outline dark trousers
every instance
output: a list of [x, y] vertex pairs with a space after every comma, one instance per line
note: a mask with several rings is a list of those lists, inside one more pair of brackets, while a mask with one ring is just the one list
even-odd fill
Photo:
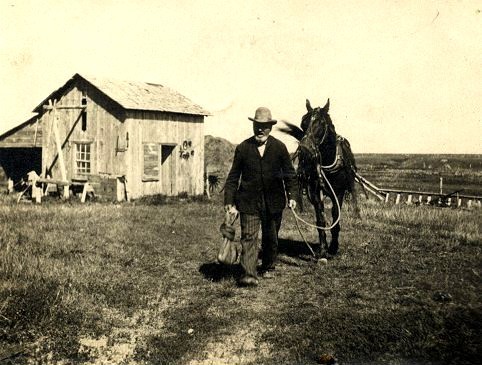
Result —
[[264, 205], [264, 201], [261, 201], [258, 214], [252, 214], [240, 213], [241, 237], [242, 252], [241, 254], [240, 263], [244, 271], [244, 275], [257, 278], [258, 245], [257, 241], [260, 225], [262, 232], [262, 268], [267, 269], [274, 267], [278, 252], [278, 233], [280, 228], [282, 217], [282, 211], [274, 214], [267, 211]]

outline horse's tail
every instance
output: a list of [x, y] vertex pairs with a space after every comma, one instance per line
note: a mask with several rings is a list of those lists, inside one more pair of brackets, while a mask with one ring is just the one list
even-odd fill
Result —
[[353, 207], [355, 214], [356, 218], [361, 218], [360, 210], [358, 204], [358, 200], [355, 188], [355, 182], [359, 182], [360, 184], [365, 195], [367, 195], [365, 188], [362, 183], [360, 183], [356, 178], [356, 166], [353, 165], [349, 167], [348, 175], [349, 173], [349, 182], [347, 192], [350, 194]]
[[346, 138], [340, 136], [341, 138], [341, 142], [342, 154], [344, 158], [346, 166], [347, 165], [351, 167], [349, 168], [353, 168], [356, 173], [357, 170], [356, 161], [349, 142]]
[[280, 131], [293, 137], [299, 141], [302, 139], [305, 134], [303, 130], [295, 125], [289, 122], [282, 120], [284, 121], [280, 121], [285, 125], [277, 128]]
[[342, 137], [343, 138], [341, 143], [343, 156], [344, 156], [346, 166], [349, 170], [349, 180], [348, 191], [352, 197], [355, 214], [357, 218], [361, 218], [360, 210], [358, 206], [358, 201], [355, 189], [355, 182], [357, 182], [361, 185], [364, 195], [368, 196], [367, 192], [364, 185], [357, 179], [357, 168], [355, 158], [348, 140]]
[[355, 158], [350, 145], [349, 141], [345, 138], [339, 135], [337, 137], [339, 144], [341, 148], [341, 154], [343, 162], [345, 167], [348, 171], [349, 179], [350, 183], [349, 184], [349, 192], [354, 194], [354, 183], [356, 179], [357, 168]]

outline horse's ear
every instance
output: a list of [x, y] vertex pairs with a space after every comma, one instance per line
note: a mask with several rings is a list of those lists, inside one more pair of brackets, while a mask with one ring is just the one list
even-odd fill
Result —
[[313, 109], [311, 106], [310, 102], [307, 98], [306, 100], [306, 108], [308, 112], [311, 112]]
[[324, 107], [323, 108], [325, 111], [326, 112], [328, 113], [330, 105], [330, 99], [328, 98], [326, 103]]

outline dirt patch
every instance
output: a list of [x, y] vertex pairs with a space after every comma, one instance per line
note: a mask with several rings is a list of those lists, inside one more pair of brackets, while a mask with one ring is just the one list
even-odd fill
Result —
[[200, 358], [189, 361], [188, 365], [243, 364], [257, 363], [260, 359], [270, 357], [271, 352], [271, 348], [269, 344], [260, 340], [261, 336], [263, 332], [261, 324], [257, 322], [249, 323], [249, 328], [241, 327], [234, 329], [233, 333], [222, 336], [214, 341], [208, 343], [204, 350], [199, 354]]
[[84, 337], [80, 338], [81, 351], [88, 352], [91, 358], [95, 358], [90, 363], [109, 365], [119, 364], [127, 361], [132, 358], [135, 345], [135, 338], [133, 338], [128, 342], [110, 344], [109, 337], [103, 336], [97, 339], [89, 337]]

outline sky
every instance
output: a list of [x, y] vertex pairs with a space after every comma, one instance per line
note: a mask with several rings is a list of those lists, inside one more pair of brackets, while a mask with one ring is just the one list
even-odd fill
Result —
[[[205, 121], [205, 133], [238, 143], [252, 135], [250, 118], [258, 106], [271, 108], [273, 118], [299, 124], [305, 110], [305, 100], [309, 99], [312, 106], [323, 106], [330, 98], [330, 114], [338, 132], [349, 140], [354, 153], [482, 153], [482, 3], [478, 1], [301, 1], [270, 1], [104, 0], [56, 0], [29, 1], [0, 0], [0, 134], [29, 119], [30, 113], [43, 99], [77, 73], [100, 77], [158, 83], [176, 90], [212, 113]], [[297, 145], [292, 138], [274, 131], [273, 136], [282, 139], [292, 151]]]

